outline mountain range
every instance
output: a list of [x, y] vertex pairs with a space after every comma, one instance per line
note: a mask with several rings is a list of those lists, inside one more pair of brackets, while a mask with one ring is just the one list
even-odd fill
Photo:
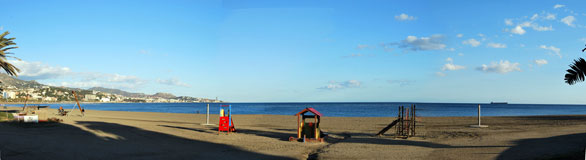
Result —
[[[184, 96], [178, 97], [170, 93], [158, 93], [151, 95], [146, 94], [142, 93], [135, 93], [124, 91], [119, 89], [115, 89], [100, 87], [94, 87], [87, 89], [74, 88], [66, 87], [59, 87], [57, 88], [62, 88], [70, 90], [79, 91], [97, 91], [106, 93], [122, 95], [123, 96], [133, 98], [147, 97], [152, 98], [162, 98], [173, 99], [177, 98], [186, 99], [184, 98], [192, 99], [193, 97]], [[5, 90], [9, 86], [13, 86], [17, 88], [41, 88], [46, 86], [51, 87], [55, 87], [57, 86], [51, 86], [42, 84], [37, 82], [33, 80], [28, 81], [19, 79], [8, 75], [1, 72], [0, 77], [0, 87]]]

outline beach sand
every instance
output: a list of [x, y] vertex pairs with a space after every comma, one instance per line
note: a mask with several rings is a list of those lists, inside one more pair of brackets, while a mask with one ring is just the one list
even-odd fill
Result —
[[[420, 117], [421, 125], [417, 129], [417, 136], [407, 139], [393, 139], [394, 127], [382, 137], [373, 136], [380, 130], [393, 121], [394, 117], [326, 117], [322, 117], [321, 129], [329, 135], [324, 143], [289, 142], [288, 137], [296, 135], [297, 120], [295, 116], [271, 115], [232, 115], [238, 133], [218, 135], [217, 126], [205, 126], [205, 114], [192, 114], [104, 111], [87, 110], [83, 118], [77, 110], [67, 117], [53, 116], [57, 111], [51, 108], [49, 117], [57, 117], [63, 119], [63, 123], [41, 124], [26, 124], [0, 123], [0, 160], [25, 159], [205, 159], [385, 159], [533, 159], [538, 158], [583, 159], [586, 145], [586, 116], [537, 116], [515, 117], [483, 117], [483, 123], [490, 126], [486, 128], [471, 128], [467, 126], [476, 123], [476, 117]], [[210, 123], [218, 124], [218, 116], [214, 114], [210, 116]]]

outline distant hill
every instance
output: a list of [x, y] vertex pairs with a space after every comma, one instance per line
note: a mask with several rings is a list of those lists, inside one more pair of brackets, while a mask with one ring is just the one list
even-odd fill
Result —
[[178, 98], [174, 95], [169, 93], [164, 93], [158, 92], [160, 93], [157, 93], [151, 96], [153, 97], [164, 98], [171, 99]]
[[28, 81], [17, 79], [6, 74], [2, 73], [0, 75], [0, 82], [1, 82], [0, 86], [14, 86], [18, 88], [40, 88], [45, 85], [39, 83], [33, 80], [32, 81]]
[[122, 96], [135, 98], [139, 97], [143, 97], [147, 96], [146, 94], [142, 93], [133, 93], [124, 91], [119, 89], [115, 89], [99, 87], [93, 87], [88, 89], [89, 90], [91, 90], [103, 92], [113, 94], [123, 95]]
[[0, 73], [0, 89], [6, 89], [10, 86], [13, 86], [19, 89], [32, 88], [39, 88], [48, 87], [54, 89], [63, 90], [63, 92], [69, 92], [73, 90], [83, 95], [86, 94], [91, 94], [91, 91], [96, 91], [113, 94], [121, 95], [125, 97], [134, 98], [155, 98], [176, 99], [194, 101], [202, 100], [207, 101], [214, 101], [211, 99], [190, 97], [188, 96], [176, 96], [170, 93], [164, 93], [160, 92], [153, 95], [150, 95], [142, 93], [135, 93], [124, 91], [119, 89], [115, 89], [100, 87], [94, 87], [87, 89], [82, 89], [76, 88], [51, 86], [42, 84], [37, 82], [33, 80], [29, 81], [19, 79], [10, 76], [4, 73]]

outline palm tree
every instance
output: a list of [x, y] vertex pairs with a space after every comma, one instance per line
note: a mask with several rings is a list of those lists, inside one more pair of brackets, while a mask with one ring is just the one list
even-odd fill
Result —
[[[572, 85], [578, 82], [581, 82], [585, 80], [586, 70], [586, 60], [582, 59], [584, 58], [580, 58], [576, 60], [574, 60], [574, 62], [567, 71], [568, 72], [565, 76], [565, 82], [570, 85]], [[586, 51], [586, 48], [585, 48], [581, 51], [584, 52]]]
[[10, 52], [8, 52], [12, 49], [18, 48], [15, 42], [12, 41], [16, 38], [7, 38], [5, 37], [9, 34], [8, 30], [0, 35], [0, 68], [4, 69], [8, 75], [15, 76], [17, 76], [17, 73], [21, 71], [20, 70], [12, 64], [7, 61], [7, 58], [14, 58], [20, 60], [14, 56], [10, 56], [10, 54], [15, 54]]

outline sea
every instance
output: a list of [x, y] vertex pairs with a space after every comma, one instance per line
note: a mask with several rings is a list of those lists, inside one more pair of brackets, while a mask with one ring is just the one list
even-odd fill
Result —
[[[293, 115], [307, 107], [311, 107], [320, 112], [323, 116], [338, 117], [396, 117], [398, 113], [398, 106], [404, 106], [407, 108], [412, 105], [416, 105], [416, 112], [417, 116], [426, 117], [467, 116], [477, 116], [478, 112], [478, 105], [481, 105], [481, 112], [482, 116], [521, 116], [544, 115], [578, 115], [582, 114], [586, 115], [586, 105], [545, 104], [493, 104], [487, 103], [483, 104], [463, 103], [411, 103], [389, 102], [320, 102], [320, 103], [81, 103], [82, 108], [89, 110], [120, 111], [141, 112], [187, 113], [198, 114], [206, 114], [208, 104], [209, 104], [209, 114], [219, 114], [220, 105], [230, 105], [232, 110], [233, 115], [242, 114], [260, 114], [283, 115]], [[61, 104], [27, 104], [30, 105], [45, 105], [51, 108], [57, 108], [62, 107], [66, 110], [77, 109], [75, 104], [71, 103], [63, 103]], [[6, 106], [18, 106], [22, 107], [24, 104], [6, 104]]]

